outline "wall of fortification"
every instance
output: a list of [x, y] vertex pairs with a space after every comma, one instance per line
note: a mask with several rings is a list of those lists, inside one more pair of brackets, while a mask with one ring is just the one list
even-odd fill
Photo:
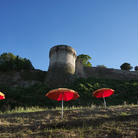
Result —
[[87, 78], [89, 77], [100, 78], [112, 79], [127, 80], [138, 80], [138, 72], [132, 71], [128, 71], [116, 69], [108, 68], [92, 67], [84, 67], [84, 71], [86, 79]]
[[69, 64], [75, 67], [73, 68], [75, 69], [76, 52], [72, 47], [65, 45], [57, 45], [59, 46], [55, 46], [51, 48], [49, 56], [50, 60], [50, 64], [49, 65], [50, 67], [54, 65], [55, 63], [57, 67], [57, 64]]
[[5, 72], [0, 72], [0, 85], [4, 86], [17, 87], [17, 86], [24, 87], [28, 87], [32, 86], [36, 84], [43, 84], [44, 79], [47, 72], [46, 71], [36, 70], [24, 70], [16, 71], [13, 70]]
[[77, 78], [81, 78], [79, 77], [85, 78], [85, 75], [83, 63], [81, 59], [77, 58], [76, 61], [75, 65], [76, 63], [75, 69]]
[[75, 66], [76, 56], [76, 52], [72, 47], [65, 45], [58, 45], [53, 47], [52, 47], [50, 51], [49, 58], [50, 58], [50, 62], [48, 72], [45, 78], [44, 83], [45, 84], [52, 88], [62, 87], [71, 82], [75, 79]]

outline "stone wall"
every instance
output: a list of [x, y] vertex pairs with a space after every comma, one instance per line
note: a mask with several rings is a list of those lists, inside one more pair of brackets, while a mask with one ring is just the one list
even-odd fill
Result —
[[83, 63], [81, 59], [77, 58], [76, 61], [76, 67], [75, 71], [76, 69], [76, 74], [77, 78], [81, 78], [79, 77], [85, 78], [85, 75]]
[[108, 68], [92, 67], [84, 67], [85, 76], [86, 78], [90, 77], [99, 78], [116, 79], [121, 80], [127, 80], [125, 79], [130, 80], [138, 80], [138, 72], [132, 71], [128, 71], [116, 69]]
[[19, 86], [22, 87], [29, 87], [36, 84], [43, 84], [44, 79], [47, 72], [46, 71], [36, 70], [26, 70], [16, 71], [13, 70], [5, 72], [0, 72], [0, 85], [15, 87]]

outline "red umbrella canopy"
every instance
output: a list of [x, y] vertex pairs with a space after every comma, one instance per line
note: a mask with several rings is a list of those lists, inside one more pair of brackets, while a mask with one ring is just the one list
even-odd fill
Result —
[[93, 96], [97, 98], [109, 97], [110, 96], [114, 94], [114, 90], [109, 88], [101, 88], [103, 89], [99, 89], [94, 92], [93, 91]]
[[0, 93], [0, 100], [5, 99], [5, 95], [1, 92]]
[[78, 93], [76, 91], [66, 88], [57, 88], [59, 89], [54, 89], [48, 92], [46, 95], [49, 99], [53, 99], [58, 101], [62, 101], [62, 97], [63, 97], [63, 101], [75, 100], [76, 98], [80, 97]]

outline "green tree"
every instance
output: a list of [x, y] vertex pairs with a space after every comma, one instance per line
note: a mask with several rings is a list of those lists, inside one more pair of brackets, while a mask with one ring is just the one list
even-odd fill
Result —
[[29, 69], [27, 68], [31, 69], [35, 69], [34, 68], [31, 63], [30, 60], [29, 60], [25, 58], [23, 60], [23, 69]]
[[0, 57], [0, 71], [8, 71], [14, 69], [14, 70], [27, 69], [34, 69], [34, 68], [31, 62], [29, 62], [31, 61], [25, 58], [24, 59], [18, 56], [19, 55], [15, 56], [14, 54], [10, 53], [3, 53]]
[[138, 71], [138, 66], [135, 66], [135, 71]]
[[128, 70], [128, 71], [132, 69], [133, 67], [128, 63], [124, 63], [120, 66], [121, 70]]
[[9, 53], [3, 53], [0, 57], [0, 70], [7, 71], [13, 68], [15, 58], [17, 57], [13, 55], [15, 54]]
[[81, 59], [83, 61], [83, 65], [86, 66], [92, 67], [92, 64], [88, 61], [91, 59], [92, 59], [89, 55], [81, 54], [82, 55], [78, 55], [77, 58]]
[[15, 54], [13, 54], [9, 52], [10, 53], [3, 53], [0, 57], [0, 61], [4, 62], [8, 61], [13, 60], [17, 57], [13, 55]]

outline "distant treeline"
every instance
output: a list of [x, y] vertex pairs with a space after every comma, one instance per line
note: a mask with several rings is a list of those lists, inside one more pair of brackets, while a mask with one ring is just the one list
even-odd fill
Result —
[[30, 60], [25, 58], [20, 57], [17, 55], [16, 57], [14, 54], [10, 53], [3, 53], [2, 55], [1, 53], [0, 60], [0, 71], [5, 71], [14, 70], [29, 69], [34, 69], [34, 68]]

